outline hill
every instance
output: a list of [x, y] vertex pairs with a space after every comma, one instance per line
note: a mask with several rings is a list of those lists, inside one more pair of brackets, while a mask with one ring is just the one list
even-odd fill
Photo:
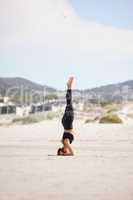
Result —
[[57, 90], [53, 88], [48, 86], [39, 84], [31, 81], [24, 78], [17, 77], [13, 78], [9, 78], [9, 77], [6, 78], [0, 77], [0, 92], [3, 96], [4, 95], [3, 92], [4, 94], [7, 90], [15, 88], [18, 89], [16, 88], [20, 89], [22, 87], [26, 89], [29, 89], [35, 91], [43, 91], [44, 89], [48, 92], [54, 92]]
[[103, 98], [105, 100], [133, 100], [133, 80], [129, 80], [129, 81], [122, 82], [122, 83], [106, 85], [104, 86], [94, 88], [85, 90], [84, 93], [87, 95], [92, 95], [96, 98]]
[[[73, 96], [78, 98], [80, 101], [80, 98], [79, 97], [91, 99], [99, 99], [113, 101], [129, 100], [133, 100], [133, 80], [129, 80], [121, 83], [107, 85], [90, 89], [82, 90], [74, 90], [73, 92]], [[11, 78], [7, 77], [3, 78], [4, 77], [0, 77], [0, 95], [3, 96], [11, 96], [15, 94], [15, 98], [18, 98], [23, 88], [23, 93], [28, 92], [37, 93], [45, 91], [47, 94], [51, 94], [58, 93], [59, 91], [52, 87], [51, 87], [44, 85], [39, 84], [31, 81], [24, 78], [18, 77]], [[64, 95], [64, 91], [60, 91], [63, 97]]]

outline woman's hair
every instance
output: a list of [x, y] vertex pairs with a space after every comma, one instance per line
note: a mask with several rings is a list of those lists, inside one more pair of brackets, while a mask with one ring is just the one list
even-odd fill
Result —
[[62, 155], [63, 152], [64, 154], [64, 149], [63, 148], [59, 148], [57, 152], [57, 155]]

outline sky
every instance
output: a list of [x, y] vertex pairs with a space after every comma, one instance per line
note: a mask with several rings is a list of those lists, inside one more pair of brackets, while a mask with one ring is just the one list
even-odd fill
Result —
[[69, 76], [73, 75], [75, 78], [75, 83], [74, 87], [77, 89], [82, 89], [95, 87], [103, 85], [125, 81], [133, 78], [133, 0], [114, 0], [110, 1], [102, 0], [50, 0], [20, 0], [0, 0], [0, 77], [23, 77], [39, 83], [48, 85], [60, 89], [64, 89], [66, 80]]

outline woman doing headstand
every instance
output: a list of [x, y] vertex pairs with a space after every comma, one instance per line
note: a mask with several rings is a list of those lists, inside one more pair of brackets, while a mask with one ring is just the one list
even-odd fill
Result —
[[64, 114], [62, 120], [62, 124], [64, 128], [64, 131], [62, 139], [63, 147], [58, 149], [57, 154], [58, 155], [67, 156], [74, 155], [74, 153], [72, 149], [71, 144], [73, 142], [74, 138], [73, 124], [74, 116], [74, 112], [72, 104], [72, 85], [74, 78], [72, 77], [70, 77], [67, 83], [67, 87], [66, 100], [66, 106]]

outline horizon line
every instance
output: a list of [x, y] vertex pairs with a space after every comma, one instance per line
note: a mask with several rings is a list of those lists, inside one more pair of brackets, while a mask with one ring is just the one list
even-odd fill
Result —
[[[32, 82], [41, 86], [45, 86], [51, 88], [52, 88], [59, 91], [66, 91], [63, 89], [59, 89], [56, 87], [46, 84], [40, 83], [36, 81], [30, 79], [22, 76], [0, 76], [0, 78], [18, 78], [27, 80]], [[101, 85], [88, 88], [81, 88], [83, 89], [79, 88], [75, 88], [72, 90], [90, 90], [98, 88], [103, 87], [114, 85], [125, 83], [131, 81], [133, 81], [133, 79], [128, 79], [127, 81], [127, 79], [122, 81], [116, 82], [115, 82], [104, 84]]]

